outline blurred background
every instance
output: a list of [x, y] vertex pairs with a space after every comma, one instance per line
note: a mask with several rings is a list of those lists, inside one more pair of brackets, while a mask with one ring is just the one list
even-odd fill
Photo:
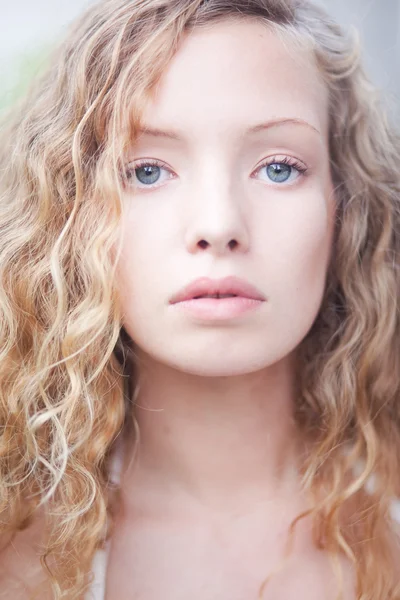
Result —
[[[0, 111], [12, 104], [13, 100], [24, 92], [31, 78], [45, 66], [47, 57], [52, 48], [65, 33], [66, 26], [95, 0], [0, 0]], [[400, 112], [400, 0], [316, 0], [321, 4], [344, 26], [355, 25], [360, 32], [364, 50], [364, 61], [371, 78], [385, 93], [390, 113], [394, 111], [396, 118]]]

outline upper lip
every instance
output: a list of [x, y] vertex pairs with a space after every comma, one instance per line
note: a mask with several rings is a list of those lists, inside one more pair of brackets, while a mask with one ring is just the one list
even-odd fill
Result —
[[264, 295], [255, 287], [245, 280], [234, 276], [230, 276], [222, 279], [213, 279], [206, 277], [202, 277], [192, 282], [181, 290], [171, 298], [170, 303], [172, 304], [183, 301], [192, 299], [198, 296], [221, 294], [234, 294], [238, 296], [259, 300], [265, 300]]

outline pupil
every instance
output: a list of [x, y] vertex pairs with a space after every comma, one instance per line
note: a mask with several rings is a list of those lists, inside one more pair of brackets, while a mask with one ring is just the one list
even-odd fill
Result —
[[135, 170], [136, 176], [140, 182], [145, 184], [149, 184], [155, 183], [159, 176], [159, 172], [160, 168], [155, 165], [149, 165], [147, 166], [139, 167]]
[[290, 177], [291, 169], [290, 165], [276, 163], [268, 166], [267, 171], [269, 176], [271, 180], [280, 182], [285, 181]]

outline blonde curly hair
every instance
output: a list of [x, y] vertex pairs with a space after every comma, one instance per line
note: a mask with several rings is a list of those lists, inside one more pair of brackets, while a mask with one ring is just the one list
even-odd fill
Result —
[[111, 533], [118, 489], [110, 483], [110, 459], [117, 436], [134, 422], [135, 362], [131, 341], [123, 328], [115, 274], [121, 250], [122, 186], [125, 153], [137, 134], [145, 103], [187, 32], [229, 18], [259, 20], [293, 44], [306, 45], [329, 92], [330, 155], [337, 210], [334, 245], [324, 297], [317, 319], [298, 349], [301, 362], [296, 420], [311, 449], [303, 464], [302, 484], [313, 496], [314, 543], [336, 557], [344, 553], [355, 565], [357, 599], [400, 600], [400, 569], [395, 557], [399, 549], [399, 528], [391, 517], [391, 501], [400, 495], [400, 332], [399, 309], [400, 191], [400, 138], [389, 123], [377, 92], [362, 69], [358, 39], [342, 30], [321, 8], [303, 0], [104, 0], [90, 7], [74, 25], [54, 55], [47, 72], [37, 80], [25, 99], [3, 121], [0, 161], [0, 533], [6, 539], [27, 526], [41, 508], [45, 508], [47, 535], [41, 558], [56, 599], [81, 597], [90, 582], [93, 555]]

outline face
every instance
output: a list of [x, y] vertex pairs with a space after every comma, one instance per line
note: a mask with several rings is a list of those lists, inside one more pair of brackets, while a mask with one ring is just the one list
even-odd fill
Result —
[[[145, 111], [143, 121], [145, 128], [174, 132], [174, 137], [143, 133], [132, 148], [128, 163], [129, 182], [124, 195], [125, 206], [123, 251], [118, 267], [118, 283], [124, 314], [123, 325], [135, 343], [140, 357], [198, 375], [238, 375], [266, 368], [291, 356], [312, 325], [321, 304], [332, 242], [334, 215], [333, 193], [329, 170], [327, 94], [310, 57], [300, 53], [259, 22], [225, 21], [202, 31], [195, 31], [188, 35], [166, 70]], [[201, 277], [218, 279], [234, 275], [254, 285], [266, 300], [239, 314], [222, 319], [216, 316], [206, 319], [170, 301], [184, 286]]]

